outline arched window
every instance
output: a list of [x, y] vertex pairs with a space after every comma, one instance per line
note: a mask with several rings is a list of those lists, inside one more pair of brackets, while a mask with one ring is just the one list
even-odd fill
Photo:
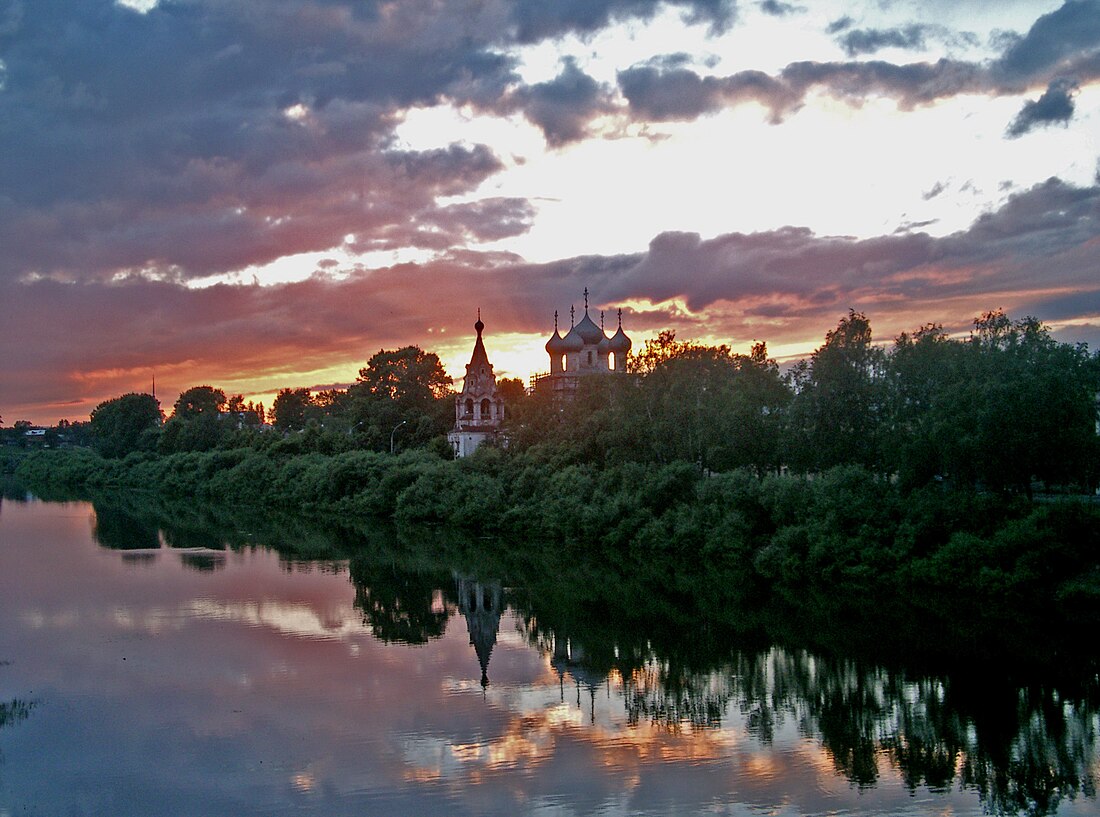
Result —
[[567, 359], [565, 355], [562, 355], [560, 361], [560, 371], [567, 371]]
[[491, 417], [491, 404], [488, 398], [486, 398], [481, 401], [481, 417], [484, 419]]
[[587, 355], [587, 365], [590, 366], [593, 364], [593, 352], [588, 350]]
[[608, 369], [614, 371], [616, 368], [616, 352], [610, 352], [608, 358]]
[[467, 399], [465, 402], [465, 414], [468, 416], [472, 415], [474, 410], [474, 403], [472, 399]]

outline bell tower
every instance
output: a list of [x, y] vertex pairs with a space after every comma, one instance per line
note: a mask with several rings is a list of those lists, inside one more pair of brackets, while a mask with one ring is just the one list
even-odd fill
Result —
[[504, 416], [504, 402], [498, 390], [492, 364], [488, 360], [482, 336], [484, 328], [479, 309], [475, 325], [476, 338], [470, 362], [466, 366], [466, 372], [462, 390], [455, 398], [456, 425], [448, 436], [456, 457], [469, 456], [486, 440], [497, 435]]

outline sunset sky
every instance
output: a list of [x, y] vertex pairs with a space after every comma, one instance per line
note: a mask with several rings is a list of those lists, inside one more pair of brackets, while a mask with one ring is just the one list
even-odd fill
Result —
[[99, 401], [156, 384], [166, 409], [186, 387], [205, 383], [267, 403], [280, 387], [347, 385], [377, 350], [415, 344], [438, 353], [456, 378], [469, 356], [477, 307], [483, 311], [486, 347], [499, 375], [525, 377], [548, 366], [543, 347], [558, 309], [564, 331], [587, 286], [612, 330], [617, 307], [636, 346], [662, 329], [744, 351], [759, 339], [781, 360], [809, 353], [850, 307], [865, 312], [881, 341], [932, 320], [961, 333], [987, 308], [1044, 319], [1063, 341], [1100, 343], [1100, 0], [871, 0], [867, 2], [703, 0], [394, 0], [0, 0], [0, 416], [5, 424], [84, 419]]

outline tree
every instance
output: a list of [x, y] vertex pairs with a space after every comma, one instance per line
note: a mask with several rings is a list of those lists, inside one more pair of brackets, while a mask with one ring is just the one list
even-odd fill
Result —
[[628, 355], [627, 368], [632, 373], [644, 375], [654, 371], [660, 364], [673, 360], [697, 359], [721, 360], [730, 356], [730, 347], [726, 345], [708, 346], [691, 341], [677, 341], [675, 330], [664, 330], [659, 332], [657, 338], [647, 339], [642, 350], [637, 354]]
[[434, 437], [446, 433], [453, 421], [453, 405], [450, 400], [452, 379], [445, 371], [437, 355], [414, 346], [409, 346], [396, 350], [381, 350], [370, 358], [366, 366], [360, 370], [358, 381], [347, 390], [351, 426], [362, 441], [378, 450], [388, 450], [393, 429], [401, 427], [400, 436], [404, 446], [423, 445]]
[[897, 337], [887, 361], [887, 378], [889, 431], [883, 457], [891, 470], [899, 475], [902, 485], [907, 487], [920, 485], [947, 473], [948, 444], [966, 445], [966, 438], [956, 435], [960, 429], [957, 423], [949, 419], [953, 414], [969, 412], [963, 397], [955, 388], [962, 371], [963, 344], [951, 340], [939, 324], [927, 324], [911, 334], [903, 333]]
[[369, 359], [367, 366], [360, 369], [358, 381], [355, 388], [364, 389], [373, 396], [380, 397], [407, 404], [424, 404], [448, 395], [453, 381], [443, 367], [437, 355], [431, 352], [425, 352], [416, 346], [408, 346], [394, 351], [381, 350]]
[[276, 428], [283, 431], [304, 430], [307, 419], [307, 411], [314, 405], [310, 390], [306, 388], [284, 388], [279, 391], [272, 406], [273, 421]]
[[156, 449], [163, 417], [159, 402], [150, 394], [129, 393], [101, 403], [90, 413], [90, 424], [96, 448], [106, 457], [122, 457], [134, 451], [152, 451]]
[[184, 451], [205, 451], [217, 447], [227, 435], [235, 429], [235, 425], [223, 421], [227, 401], [225, 391], [206, 385], [191, 388], [181, 393], [175, 404], [172, 417], [165, 423], [159, 449], [168, 453]]
[[226, 409], [229, 414], [235, 416], [239, 427], [255, 429], [262, 425], [265, 421], [265, 411], [262, 403], [255, 403], [251, 401], [245, 402], [241, 393], [228, 398]]
[[889, 360], [892, 426], [897, 443], [892, 459], [903, 480], [919, 484], [940, 474], [964, 485], [982, 484], [990, 488], [1030, 492], [1033, 479], [1059, 484], [1091, 484], [1096, 475], [1095, 396], [1100, 385], [1095, 362], [1085, 347], [1056, 343], [1041, 322], [1029, 317], [1015, 322], [998, 309], [975, 318], [973, 331], [967, 340], [949, 340], [938, 326], [926, 326], [912, 336], [900, 335]]
[[189, 418], [205, 414], [220, 414], [225, 408], [227, 400], [224, 391], [207, 385], [191, 387], [179, 395], [174, 405], [174, 417]]
[[837, 464], [860, 464], [878, 471], [881, 467], [879, 442], [885, 405], [884, 352], [872, 344], [871, 325], [864, 314], [849, 310], [848, 316], [840, 321], [837, 327], [826, 334], [824, 345], [815, 351], [808, 363], [804, 363], [791, 373], [796, 393], [791, 408], [787, 439], [788, 444], [787, 461], [795, 467], [810, 470], [822, 470]]

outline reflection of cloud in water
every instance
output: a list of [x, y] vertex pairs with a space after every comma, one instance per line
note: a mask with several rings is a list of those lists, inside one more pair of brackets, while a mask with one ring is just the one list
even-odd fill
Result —
[[29, 610], [22, 613], [19, 620], [32, 629], [70, 629], [86, 627], [89, 623], [104, 625], [110, 630], [142, 633], [152, 635], [183, 628], [193, 621], [212, 620], [240, 623], [250, 627], [271, 629], [282, 634], [304, 639], [339, 641], [366, 634], [361, 622], [350, 605], [323, 616], [309, 604], [271, 600], [263, 601], [223, 601], [207, 598], [200, 598], [186, 602], [175, 608], [161, 607], [139, 608], [122, 606], [91, 612], [72, 610], [54, 611], [48, 614], [38, 610]]
[[194, 600], [184, 605], [183, 614], [194, 619], [209, 619], [242, 623], [251, 627], [272, 629], [286, 635], [315, 640], [345, 640], [352, 636], [365, 634], [361, 620], [350, 605], [335, 613], [331, 612], [323, 617], [311, 605], [272, 600], [231, 602], [205, 598]]

